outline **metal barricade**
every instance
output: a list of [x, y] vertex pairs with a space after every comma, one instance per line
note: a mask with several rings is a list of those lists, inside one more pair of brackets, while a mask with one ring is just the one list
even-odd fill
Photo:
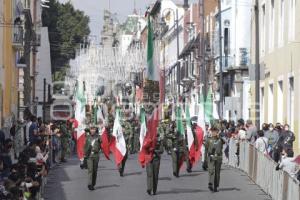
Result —
[[233, 141], [229, 143], [230, 153], [228, 165], [235, 167], [243, 171], [258, 185], [269, 195], [275, 200], [300, 200], [300, 189], [299, 182], [288, 174], [287, 172], [281, 170], [277, 171], [275, 170], [277, 165], [270, 157], [262, 153], [257, 151], [253, 145], [246, 142], [240, 142], [239, 161], [239, 166], [236, 165], [236, 161], [233, 155], [236, 145]]

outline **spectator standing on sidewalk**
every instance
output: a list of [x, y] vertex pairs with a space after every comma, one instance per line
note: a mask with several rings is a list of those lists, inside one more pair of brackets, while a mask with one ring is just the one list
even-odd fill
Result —
[[293, 142], [295, 141], [295, 137], [294, 133], [290, 130], [290, 126], [287, 124], [284, 125], [284, 131], [283, 129], [281, 137], [282, 145], [283, 149], [287, 149], [291, 150], [290, 154], [291, 152], [294, 156], [293, 147]]
[[276, 170], [282, 169], [282, 170], [287, 172], [291, 177], [296, 178], [296, 175], [298, 171], [298, 168], [296, 162], [294, 162], [295, 158], [293, 158], [293, 156], [294, 152], [290, 149], [284, 149], [282, 153], [282, 159], [280, 163], [276, 168]]
[[271, 156], [273, 160], [275, 156], [274, 155], [274, 149], [279, 139], [279, 134], [277, 130], [273, 128], [275, 127], [274, 126], [271, 122], [269, 125], [269, 129], [265, 134], [265, 136], [268, 140], [268, 152], [270, 156]]
[[256, 140], [257, 136], [257, 127], [254, 125], [253, 124], [252, 120], [247, 120], [246, 125], [246, 138], [250, 143], [254, 144]]
[[29, 143], [33, 143], [36, 142], [38, 135], [38, 129], [37, 118], [34, 116], [31, 117], [31, 122], [32, 122], [29, 128]]
[[268, 146], [268, 139], [264, 136], [264, 132], [261, 130], [260, 130], [256, 133], [258, 134], [258, 138], [255, 142], [255, 148], [259, 151], [265, 154], [268, 154], [268, 150], [267, 152]]

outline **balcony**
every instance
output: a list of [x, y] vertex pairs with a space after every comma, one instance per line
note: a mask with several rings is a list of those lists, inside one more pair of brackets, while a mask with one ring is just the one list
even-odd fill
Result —
[[23, 48], [24, 34], [23, 27], [21, 26], [14, 26], [13, 29], [13, 31], [12, 44], [15, 49], [21, 49]]
[[181, 64], [182, 68], [181, 66], [180, 73], [180, 78], [181, 82], [180, 80], [181, 85], [189, 85], [193, 83], [194, 76], [193, 78], [192, 76], [191, 63], [190, 63], [187, 61], [183, 61]]
[[21, 57], [16, 59], [16, 67], [19, 68], [26, 68], [27, 64], [26, 66], [25, 59], [25, 57], [23, 56]]
[[[234, 57], [230, 56], [225, 57], [224, 55], [222, 58], [222, 70], [223, 72], [227, 72], [229, 68], [235, 67], [234, 66]], [[217, 57], [215, 59], [215, 72], [216, 74], [220, 73], [220, 63], [219, 59], [221, 58]]]

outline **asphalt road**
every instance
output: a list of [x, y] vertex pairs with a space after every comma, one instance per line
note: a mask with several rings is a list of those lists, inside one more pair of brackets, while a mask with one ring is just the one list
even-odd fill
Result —
[[124, 177], [120, 177], [115, 165], [112, 161], [107, 161], [102, 155], [99, 164], [97, 184], [94, 191], [87, 190], [87, 171], [79, 169], [79, 161], [75, 158], [70, 159], [67, 163], [58, 165], [51, 170], [48, 178], [48, 182], [46, 186], [44, 198], [47, 200], [149, 200], [194, 200], [198, 199], [205, 200], [266, 200], [271, 199], [241, 171], [224, 166], [221, 175], [220, 191], [216, 193], [210, 192], [207, 187], [208, 176], [207, 172], [203, 171], [199, 164], [194, 168], [193, 173], [189, 174], [184, 170], [181, 171], [181, 176], [178, 178], [173, 177], [172, 172], [171, 158], [167, 155], [163, 155], [161, 162], [160, 175], [158, 186], [158, 191], [156, 196], [149, 196], [146, 192], [146, 173], [145, 169], [141, 168], [137, 160], [137, 155], [130, 155], [126, 165]]

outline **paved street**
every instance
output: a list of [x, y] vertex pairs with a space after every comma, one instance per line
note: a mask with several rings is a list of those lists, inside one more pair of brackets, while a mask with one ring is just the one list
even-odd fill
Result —
[[156, 196], [148, 196], [146, 193], [146, 172], [140, 166], [135, 155], [131, 155], [127, 163], [124, 178], [120, 177], [113, 162], [105, 160], [102, 155], [99, 167], [98, 180], [95, 191], [90, 192], [87, 188], [87, 172], [80, 169], [76, 158], [71, 159], [66, 164], [58, 166], [52, 169], [47, 182], [45, 200], [97, 200], [101, 199], [108, 200], [141, 200], [145, 199], [174, 200], [193, 200], [197, 199], [208, 200], [268, 200], [270, 198], [244, 174], [237, 170], [229, 168], [225, 166], [222, 171], [221, 178], [220, 192], [216, 193], [211, 193], [207, 187], [207, 172], [202, 171], [199, 165], [195, 168], [193, 173], [189, 174], [182, 170], [180, 178], [172, 177], [172, 169], [170, 156], [164, 155], [161, 162], [160, 178], [158, 188], [158, 192]]

